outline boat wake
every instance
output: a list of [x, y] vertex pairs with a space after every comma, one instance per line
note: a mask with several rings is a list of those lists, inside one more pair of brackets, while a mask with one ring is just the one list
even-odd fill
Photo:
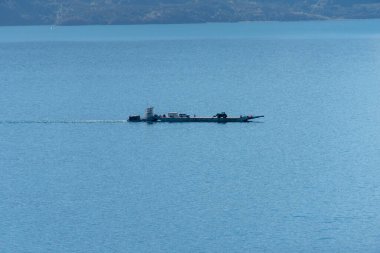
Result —
[[38, 121], [30, 120], [17, 120], [15, 121], [11, 120], [8, 120], [4, 121], [0, 121], [0, 124], [123, 124], [129, 122], [126, 120], [36, 120]]

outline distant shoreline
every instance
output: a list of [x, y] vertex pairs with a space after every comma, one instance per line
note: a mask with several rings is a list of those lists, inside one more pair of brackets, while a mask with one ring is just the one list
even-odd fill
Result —
[[347, 21], [357, 21], [376, 20], [380, 20], [380, 16], [379, 18], [347, 18], [325, 19], [316, 19], [294, 20], [263, 20], [241, 21], [231, 21], [209, 22], [186, 22], [180, 23], [182, 22], [174, 23], [136, 23], [114, 24], [93, 23], [91, 24], [18, 24], [4, 25], [0, 24], [0, 27], [18, 27], [39, 26], [43, 27], [43, 26], [47, 27], [51, 26], [52, 27], [75, 27], [98, 26], [141, 26], [164, 25], [197, 25], [206, 24], [204, 25], [211, 24], [224, 24], [259, 23], [289, 23], [308, 22], [306, 23], [312, 22]]
[[364, 19], [380, 19], [380, 0], [326, 0], [322, 1], [310, 0], [297, 1], [293, 0], [257, 0], [253, 1], [241, 0], [228, 1], [224, 0], [143, 0], [114, 1], [94, 0], [90, 1], [80, 0], [38, 0], [30, 1], [9, 0], [0, 2], [0, 26], [58, 25], [63, 26], [106, 25], [132, 25], [155, 24], [187, 24], [210, 23], [260, 22], [267, 21], [287, 22], [317, 20]]

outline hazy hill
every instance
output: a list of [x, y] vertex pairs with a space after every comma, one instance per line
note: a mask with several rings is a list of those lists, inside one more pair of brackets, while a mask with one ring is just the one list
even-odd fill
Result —
[[376, 18], [380, 18], [380, 0], [0, 0], [0, 25], [26, 25], [45, 24], [68, 25], [99, 24], [130, 24], [153, 23], [183, 23], [252, 21], [259, 20], [292, 20], [333, 19]]

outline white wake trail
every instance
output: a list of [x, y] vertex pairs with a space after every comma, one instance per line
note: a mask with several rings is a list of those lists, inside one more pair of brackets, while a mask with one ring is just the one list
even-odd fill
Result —
[[129, 122], [126, 120], [7, 120], [3, 121], [0, 121], [0, 124], [123, 124]]

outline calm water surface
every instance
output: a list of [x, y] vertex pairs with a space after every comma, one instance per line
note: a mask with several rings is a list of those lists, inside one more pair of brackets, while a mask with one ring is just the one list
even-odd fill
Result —
[[[32, 252], [331, 252], [380, 252], [380, 52], [380, 20], [362, 21], [180, 25], [90, 27], [0, 27], [0, 250], [5, 253]], [[124, 124], [22, 123], [22, 121], [49, 121], [114, 120], [125, 119], [129, 114], [142, 113], [146, 105], [155, 105], [158, 113], [176, 111], [208, 116], [224, 110], [231, 115], [250, 114], [265, 114], [265, 119], [248, 124]]]

